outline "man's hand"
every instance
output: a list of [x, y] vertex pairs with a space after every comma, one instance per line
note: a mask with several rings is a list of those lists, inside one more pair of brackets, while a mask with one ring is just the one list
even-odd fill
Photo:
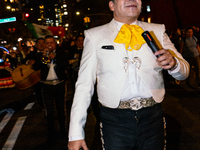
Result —
[[85, 142], [85, 140], [78, 140], [76, 141], [70, 141], [68, 144], [68, 150], [80, 150], [78, 149], [83, 148], [83, 150], [89, 150]]
[[52, 52], [51, 52], [48, 57], [50, 60], [55, 58], [56, 54]]
[[48, 54], [49, 53], [49, 49], [45, 48], [43, 52], [43, 54], [44, 56]]
[[169, 51], [164, 49], [162, 49], [158, 51], [154, 54], [157, 55], [162, 55], [158, 58], [156, 59], [158, 60], [156, 60], [160, 66], [164, 69], [169, 70], [173, 69], [176, 65], [176, 63], [177, 63], [175, 59]]

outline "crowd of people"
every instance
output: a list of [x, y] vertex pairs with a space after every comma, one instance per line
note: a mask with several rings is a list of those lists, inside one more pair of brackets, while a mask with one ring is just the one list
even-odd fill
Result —
[[[66, 95], [65, 91], [66, 87], [65, 81], [67, 78], [71, 81], [71, 85], [74, 93], [75, 91], [75, 85], [77, 81], [79, 68], [80, 68], [80, 62], [82, 55], [83, 49], [84, 35], [79, 35], [77, 36], [68, 38], [64, 40], [58, 45], [55, 40], [53, 36], [46, 36], [46, 38], [37, 38], [35, 46], [31, 47], [27, 47], [20, 40], [19, 45], [17, 50], [10, 50], [10, 53], [8, 53], [2, 49], [0, 49], [0, 56], [1, 60], [0, 73], [1, 76], [0, 81], [0, 87], [5, 88], [14, 87], [15, 85], [12, 80], [11, 75], [13, 70], [19, 66], [23, 64], [32, 65], [34, 70], [41, 70], [41, 80], [33, 86], [35, 91], [36, 98], [38, 103], [42, 109], [45, 109], [47, 118], [47, 137], [50, 142], [54, 141], [55, 134], [54, 119], [54, 101], [58, 112], [58, 117], [60, 128], [61, 136], [65, 138], [67, 135], [67, 130], [69, 130], [65, 128], [69, 126], [65, 124], [65, 107], [64, 100]], [[177, 29], [175, 33], [169, 35], [172, 42], [176, 48], [189, 63], [194, 70], [197, 84], [200, 88], [199, 71], [199, 53], [200, 55], [199, 42], [200, 38], [198, 28], [193, 26], [188, 28], [184, 30]], [[96, 94], [91, 104], [95, 103], [93, 106], [93, 112], [98, 111], [95, 115], [99, 123], [100, 121], [99, 116], [99, 104], [97, 101], [96, 84], [95, 87], [95, 92]], [[190, 86], [190, 76], [186, 80], [186, 85]]]
[[[186, 84], [187, 86], [191, 86], [191, 78], [195, 78], [195, 82], [198, 88], [200, 88], [200, 78], [199, 80], [200, 74], [200, 46], [199, 48], [200, 40], [200, 34], [199, 27], [197, 27], [194, 25], [192, 25], [192, 26], [185, 29], [177, 29], [176, 32], [170, 34], [169, 36], [171, 40], [174, 44], [176, 48], [182, 55], [187, 61], [190, 65], [191, 67], [189, 76], [186, 80]], [[193, 72], [195, 73], [192, 73]]]
[[[16, 50], [5, 51], [4, 49], [0, 49], [0, 56], [1, 60], [0, 65], [0, 74], [1, 78], [0, 83], [0, 87], [3, 88], [13, 87], [16, 85], [12, 80], [12, 71], [23, 65], [29, 66], [36, 71], [40, 70], [40, 81], [33, 85], [34, 91], [36, 98], [38, 104], [45, 110], [45, 114], [47, 122], [47, 140], [49, 144], [54, 143], [56, 135], [55, 122], [55, 114], [59, 115], [57, 116], [58, 120], [60, 129], [60, 134], [61, 138], [66, 138], [67, 136], [65, 109], [66, 83], [65, 83], [67, 78], [70, 78], [73, 89], [75, 88], [75, 83], [77, 79], [79, 66], [82, 53], [83, 49], [83, 44], [84, 36], [80, 35], [67, 41], [67, 40], [62, 43], [62, 45], [58, 45], [56, 40], [53, 35], [48, 35], [44, 38], [38, 38], [35, 43], [35, 46], [30, 47], [26, 46], [21, 40], [18, 44], [18, 49]], [[55, 107], [56, 109], [57, 112], [55, 112]]]

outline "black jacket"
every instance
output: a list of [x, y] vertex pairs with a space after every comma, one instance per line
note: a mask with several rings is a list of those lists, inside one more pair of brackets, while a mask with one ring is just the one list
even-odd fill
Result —
[[[59, 49], [57, 49], [56, 52], [56, 56], [53, 60], [53, 63], [56, 64], [54, 68], [57, 76], [59, 80], [64, 80], [66, 76], [65, 73], [66, 68], [67, 64], [64, 53], [65, 52]], [[46, 80], [49, 70], [49, 68], [47, 64], [43, 64], [41, 60], [42, 56], [42, 53], [38, 53], [36, 57], [35, 62], [33, 65], [33, 69], [36, 70], [41, 70], [41, 80], [44, 81]]]

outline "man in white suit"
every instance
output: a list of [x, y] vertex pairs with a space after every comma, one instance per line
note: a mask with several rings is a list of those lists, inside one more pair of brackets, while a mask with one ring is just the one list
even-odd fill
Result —
[[[84, 48], [80, 67], [78, 80], [76, 83], [76, 88], [71, 113], [68, 150], [78, 150], [81, 148], [88, 150], [87, 146], [84, 139], [84, 127], [87, 116], [87, 109], [90, 104], [91, 98], [93, 94], [95, 81], [97, 81], [97, 87], [98, 99], [101, 104], [101, 128], [103, 148], [106, 150], [163, 150], [164, 137], [161, 102], [164, 98], [165, 91], [162, 73], [162, 69], [166, 69], [176, 80], [183, 80], [187, 78], [189, 71], [189, 65], [177, 51], [166, 34], [164, 25], [146, 23], [137, 20], [140, 13], [142, 4], [141, 0], [109, 0], [109, 6], [115, 18], [109, 23], [105, 25], [91, 29], [85, 31]], [[145, 42], [138, 50], [128, 51], [123, 43], [118, 43], [114, 42], [121, 27], [125, 24], [132, 24], [137, 25], [144, 30], [153, 31], [159, 42], [162, 48], [154, 54]]]

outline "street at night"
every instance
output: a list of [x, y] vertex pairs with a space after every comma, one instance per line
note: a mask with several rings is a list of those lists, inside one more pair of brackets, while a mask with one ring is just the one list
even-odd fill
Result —
[[[0, 92], [1, 97], [0, 116], [1, 121], [0, 124], [0, 145], [1, 149], [26, 150], [50, 150], [48, 149], [62, 150], [67, 149], [67, 139], [61, 139], [58, 131], [56, 138], [56, 144], [48, 144], [46, 140], [46, 126], [45, 113], [37, 103], [34, 94], [34, 90], [30, 88], [23, 90], [15, 88], [10, 89], [2, 89]], [[200, 149], [199, 141], [200, 137], [199, 132], [200, 128], [199, 123], [200, 125], [200, 101], [199, 103], [200, 95], [200, 90], [193, 83], [191, 87], [186, 87], [184, 80], [178, 85], [173, 83], [173, 81], [169, 81], [171, 82], [166, 83], [167, 92], [165, 98], [163, 102], [163, 108], [165, 112], [166, 125], [167, 129], [166, 137], [167, 143], [167, 150], [196, 150]], [[101, 150], [100, 140], [98, 130], [95, 130], [95, 119], [92, 112], [88, 111], [89, 112], [88, 119], [85, 130], [86, 132], [86, 141], [89, 147], [92, 146], [91, 150]], [[70, 86], [68, 86], [68, 92], [66, 104], [66, 108], [68, 113], [70, 108], [72, 99], [72, 91], [70, 90]], [[69, 120], [69, 116], [67, 112], [66, 118], [68, 124]]]
[[[0, 6], [0, 149], [5, 150], [69, 150], [89, 150], [125, 150], [146, 149], [153, 150], [162, 149], [164, 140], [164, 150], [200, 150], [200, 23], [199, 19], [200, 9], [200, 0], [194, 0], [189, 2], [185, 0], [140, 0], [134, 1], [124, 0], [2, 0]], [[100, 104], [97, 100], [99, 95]], [[162, 117], [162, 107], [164, 112]]]

